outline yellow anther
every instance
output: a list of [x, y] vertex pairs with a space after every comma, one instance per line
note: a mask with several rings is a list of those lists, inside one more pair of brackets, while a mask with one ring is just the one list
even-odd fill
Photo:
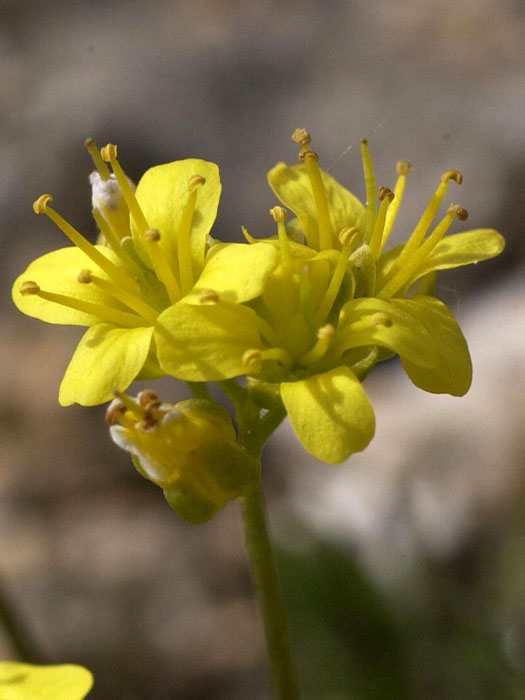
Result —
[[318, 329], [317, 334], [317, 339], [321, 340], [322, 339], [330, 339], [334, 337], [336, 332], [335, 327], [331, 324], [326, 324]]
[[20, 293], [24, 296], [29, 295], [37, 295], [40, 291], [40, 287], [36, 282], [32, 281], [23, 281], [19, 289]]
[[447, 210], [447, 214], [453, 214], [458, 220], [463, 221], [467, 220], [468, 216], [467, 210], [459, 205], [451, 205]]
[[33, 204], [33, 209], [36, 214], [42, 214], [46, 213], [47, 204], [52, 200], [52, 196], [49, 194], [43, 194], [35, 200]]
[[194, 174], [188, 181], [188, 189], [190, 193], [197, 188], [202, 185], [205, 184], [206, 180], [204, 177], [197, 174]]
[[219, 302], [220, 298], [217, 292], [212, 290], [208, 290], [200, 294], [199, 299], [199, 304], [215, 304]]
[[370, 321], [375, 325], [379, 325], [384, 326], [388, 328], [392, 327], [393, 323], [392, 317], [386, 313], [382, 312], [378, 312], [370, 316]]
[[90, 270], [88, 269], [82, 269], [77, 276], [77, 281], [83, 284], [91, 283], [92, 279], [92, 274]]
[[286, 217], [286, 213], [283, 208], [279, 206], [276, 206], [271, 209], [270, 210], [270, 214], [276, 223], [282, 223], [285, 221]]
[[144, 233], [143, 235], [144, 239], [148, 241], [152, 241], [156, 242], [160, 241], [161, 236], [160, 232], [156, 229], [147, 229]]
[[462, 182], [463, 178], [462, 174], [458, 171], [454, 170], [449, 170], [441, 175], [441, 182], [447, 182], [450, 180], [454, 180], [459, 186]]
[[311, 150], [302, 150], [299, 154], [299, 159], [303, 162], [307, 159], [313, 159], [318, 162], [318, 155], [315, 151]]
[[250, 349], [245, 351], [242, 357], [242, 363], [245, 367], [249, 367], [249, 366], [259, 362], [261, 360], [262, 354], [260, 350], [256, 349]]
[[126, 412], [126, 408], [124, 404], [118, 399], [114, 399], [110, 404], [107, 409], [105, 416], [105, 420], [107, 424], [111, 426], [115, 425], [118, 421], [118, 416], [122, 415]]
[[405, 175], [410, 173], [412, 169], [412, 165], [405, 161], [401, 160], [397, 162], [396, 167], [396, 171], [398, 175]]
[[107, 145], [101, 148], [100, 152], [101, 156], [104, 161], [109, 163], [113, 159], [117, 159], [117, 146], [113, 144], [109, 143]]
[[384, 186], [379, 186], [378, 191], [378, 198], [381, 202], [382, 201], [386, 198], [391, 202], [395, 197], [394, 193], [388, 188]]
[[292, 135], [292, 140], [299, 145], [304, 148], [305, 148], [310, 144], [311, 140], [311, 136], [305, 128], [297, 128]]
[[360, 233], [359, 229], [355, 227], [348, 227], [341, 230], [338, 237], [339, 241], [342, 246], [351, 246], [356, 239]]
[[147, 389], [142, 391], [137, 395], [137, 399], [140, 405], [147, 411], [153, 410], [159, 407], [161, 403], [157, 395], [152, 389]]

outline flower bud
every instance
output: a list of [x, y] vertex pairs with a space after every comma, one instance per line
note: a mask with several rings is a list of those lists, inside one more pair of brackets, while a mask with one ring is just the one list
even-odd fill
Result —
[[259, 477], [259, 463], [237, 445], [235, 433], [228, 413], [216, 402], [200, 399], [187, 399], [174, 405], [153, 400], [153, 391], [138, 394], [137, 401], [121, 394], [109, 407], [106, 418], [110, 425], [110, 431], [113, 441], [132, 455], [133, 463], [141, 475], [161, 487], [169, 506], [188, 523], [199, 523], [209, 519], [231, 499], [241, 496]]

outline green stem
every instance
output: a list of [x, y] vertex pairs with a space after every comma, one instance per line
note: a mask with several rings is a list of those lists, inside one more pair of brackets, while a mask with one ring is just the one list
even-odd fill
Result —
[[213, 399], [209, 390], [206, 383], [200, 382], [187, 382], [188, 387], [193, 397], [201, 399], [213, 400]]
[[34, 663], [42, 663], [43, 659], [41, 654], [37, 650], [36, 646], [22, 618], [18, 613], [13, 604], [8, 598], [4, 590], [0, 590], [0, 625], [4, 628], [11, 646], [18, 659], [23, 662]]
[[[240, 500], [244, 528], [245, 544], [249, 557], [254, 584], [263, 620], [274, 696], [275, 700], [299, 700], [300, 696], [299, 687], [295, 676], [290, 647], [287, 617], [278, 578], [275, 560], [266, 520], [263, 492], [260, 482], [248, 490]], [[239, 430], [239, 441], [253, 457], [259, 458], [263, 444], [285, 415], [283, 407], [270, 412], [263, 418], [259, 419], [260, 409], [244, 395], [245, 401], [235, 401], [236, 414]], [[237, 400], [241, 398], [235, 390]]]
[[267, 528], [262, 490], [259, 482], [241, 500], [246, 548], [249, 556], [255, 587], [259, 602], [264, 624], [265, 634], [275, 700], [298, 700], [300, 696], [298, 684], [295, 677], [289, 640], [287, 618], [276, 569], [273, 551]]

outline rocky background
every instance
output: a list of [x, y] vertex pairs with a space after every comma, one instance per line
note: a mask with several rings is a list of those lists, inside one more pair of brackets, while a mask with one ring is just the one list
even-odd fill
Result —
[[[267, 211], [274, 203], [264, 173], [278, 160], [294, 161], [297, 149], [288, 138], [297, 125], [309, 128], [324, 167], [362, 197], [358, 142], [368, 136], [380, 184], [393, 185], [395, 162], [402, 157], [415, 165], [395, 230], [401, 236], [420, 213], [443, 171], [456, 167], [465, 174], [464, 184], [450, 196], [470, 210], [469, 227], [493, 226], [507, 236], [507, 250], [498, 260], [441, 276], [439, 292], [459, 318], [472, 350], [476, 378], [469, 396], [461, 400], [425, 395], [413, 388], [395, 363], [377, 370], [366, 382], [379, 425], [372, 447], [340, 467], [325, 467], [306, 457], [284, 424], [265, 451], [264, 478], [307, 700], [523, 698], [525, 659], [525, 537], [524, 390], [525, 300], [523, 227], [525, 74], [525, 11], [521, 0], [380, 0], [261, 2], [117, 0], [0, 0], [0, 235], [2, 244], [0, 314], [0, 583], [29, 626], [43, 661], [84, 663], [96, 673], [92, 700], [237, 700], [269, 698], [263, 643], [242, 545], [236, 506], [232, 503], [211, 522], [195, 528], [179, 522], [155, 488], [142, 480], [108, 438], [101, 408], [59, 408], [56, 399], [58, 385], [80, 330], [48, 326], [17, 314], [8, 298], [12, 281], [33, 257], [65, 244], [60, 233], [30, 206], [41, 192], [52, 192], [59, 212], [93, 237], [87, 176], [91, 165], [82, 145], [85, 136], [118, 143], [121, 163], [134, 180], [153, 163], [198, 156], [220, 164], [224, 190], [215, 233], [226, 240], [239, 239], [241, 223], [261, 237], [274, 230]], [[165, 381], [161, 390], [165, 398], [181, 398], [184, 389]], [[0, 636], [0, 657], [15, 658], [7, 640]]]

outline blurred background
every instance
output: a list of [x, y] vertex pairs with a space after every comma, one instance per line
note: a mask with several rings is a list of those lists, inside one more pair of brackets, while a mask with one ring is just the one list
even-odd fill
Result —
[[[525, 74], [525, 9], [521, 0], [307, 0], [296, 1], [0, 0], [0, 234], [1, 238], [0, 355], [0, 583], [30, 627], [43, 661], [84, 663], [96, 674], [92, 700], [236, 700], [269, 698], [263, 641], [243, 549], [236, 503], [203, 526], [186, 526], [169, 510], [160, 492], [136, 474], [128, 458], [109, 441], [102, 408], [59, 407], [56, 397], [60, 380], [82, 330], [49, 326], [18, 314], [10, 302], [11, 281], [38, 255], [65, 244], [61, 235], [46, 218], [34, 216], [30, 205], [41, 192], [52, 192], [59, 212], [93, 238], [88, 177], [92, 166], [82, 144], [86, 136], [118, 144], [121, 165], [135, 181], [150, 165], [186, 157], [202, 157], [219, 163], [224, 189], [214, 236], [238, 241], [242, 223], [257, 237], [274, 231], [267, 209], [275, 204], [264, 175], [278, 160], [296, 161], [296, 148], [289, 138], [295, 127], [308, 127], [322, 166], [363, 199], [358, 139], [368, 137], [379, 183], [392, 187], [398, 158], [414, 165], [395, 230], [400, 239], [415, 222], [444, 170], [462, 170], [465, 183], [449, 196], [469, 210], [469, 228], [495, 227], [507, 237], [507, 249], [500, 259], [440, 276], [438, 293], [457, 315], [470, 345], [474, 366], [473, 390], [463, 399], [427, 395], [413, 388], [395, 361], [376, 369], [365, 384], [377, 414], [377, 435], [367, 451], [334, 468], [307, 458], [285, 423], [264, 452], [264, 481], [292, 623], [294, 646], [306, 700], [525, 698], [525, 470], [524, 455], [525, 238], [523, 229]], [[175, 382], [163, 382], [162, 398], [177, 400], [185, 391]], [[0, 630], [0, 658], [15, 658]]]

